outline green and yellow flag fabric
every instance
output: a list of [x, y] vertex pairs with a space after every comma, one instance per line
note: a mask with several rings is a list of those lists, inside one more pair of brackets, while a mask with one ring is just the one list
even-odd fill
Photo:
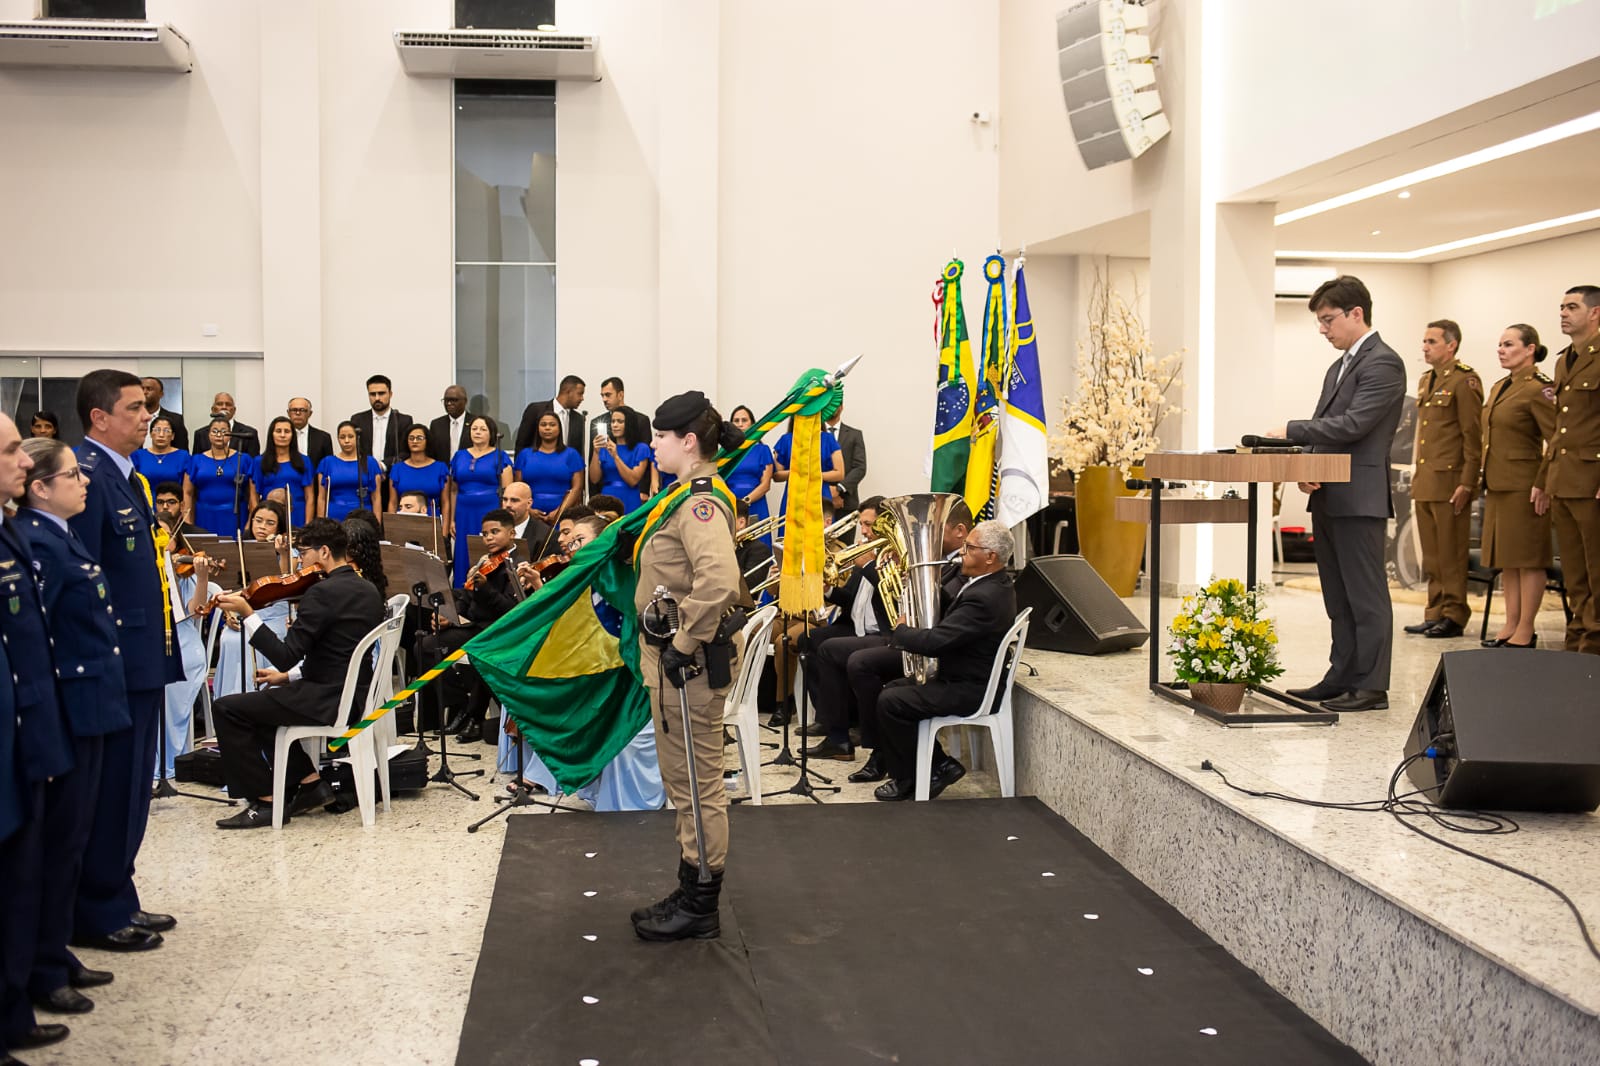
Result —
[[998, 475], [999, 416], [1007, 368], [1009, 325], [1006, 311], [1005, 264], [1001, 255], [991, 255], [985, 259], [984, 272], [987, 286], [982, 333], [981, 369], [973, 421], [972, 440], [964, 486], [964, 495], [975, 521], [994, 518]]
[[[648, 696], [640, 675], [637, 615], [633, 607], [638, 547], [689, 497], [689, 483], [672, 485], [636, 511], [610, 524], [595, 540], [578, 551], [563, 571], [536, 593], [330, 744], [337, 749], [465, 656], [469, 659], [564, 790], [573, 791], [591, 781], [642, 729], [649, 716]], [[792, 415], [827, 416], [842, 402], [842, 386], [815, 370], [801, 378], [782, 402], [754, 425], [739, 446], [717, 455], [719, 472], [726, 474], [742, 459], [746, 451]], [[719, 476], [713, 486], [732, 510], [735, 500]], [[795, 552], [802, 549], [791, 524], [786, 541]], [[814, 532], [820, 549], [821, 527]]]
[[944, 270], [944, 296], [941, 309], [940, 348], [933, 441], [931, 492], [963, 493], [965, 489], [973, 426], [974, 378], [973, 362], [961, 297], [960, 280], [965, 266], [960, 260], [952, 259]]

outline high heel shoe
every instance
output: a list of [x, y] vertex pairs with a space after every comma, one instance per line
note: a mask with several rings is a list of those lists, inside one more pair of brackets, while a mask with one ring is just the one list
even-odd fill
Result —
[[1527, 644], [1520, 644], [1507, 640], [1503, 640], [1499, 642], [1501, 647], [1517, 649], [1525, 649], [1536, 648], [1538, 645], [1538, 638], [1536, 633]]
[[1503, 646], [1507, 642], [1507, 638], [1495, 638], [1493, 639], [1484, 639], [1480, 641], [1480, 645], [1485, 648], [1495, 648]]

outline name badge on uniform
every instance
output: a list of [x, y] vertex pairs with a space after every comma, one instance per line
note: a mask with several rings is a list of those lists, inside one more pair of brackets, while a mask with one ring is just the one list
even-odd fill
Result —
[[14, 615], [19, 614], [21, 605], [19, 596], [13, 595], [8, 598], [8, 604], [10, 612]]

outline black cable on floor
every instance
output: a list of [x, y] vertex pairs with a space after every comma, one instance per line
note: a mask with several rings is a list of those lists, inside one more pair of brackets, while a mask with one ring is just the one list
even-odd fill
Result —
[[[1200, 770], [1216, 774], [1229, 789], [1254, 797], [1277, 800], [1315, 808], [1343, 810], [1361, 813], [1389, 813], [1405, 828], [1435, 843], [1536, 884], [1557, 896], [1572, 913], [1588, 950], [1596, 959], [1600, 959], [1600, 951], [1579, 908], [1567, 894], [1549, 881], [1507, 863], [1471, 850], [1430, 833], [1409, 821], [1407, 817], [1426, 817], [1445, 830], [1472, 835], [1506, 835], [1520, 831], [1520, 825], [1509, 816], [1499, 813], [1469, 810], [1449, 811], [1412, 799], [1426, 791], [1419, 789], [1401, 794], [1395, 792], [1401, 775], [1412, 762], [1430, 755], [1436, 749], [1431, 746], [1426, 750], [1410, 755], [1396, 767], [1389, 780], [1386, 797], [1382, 799], [1350, 802], [1310, 800], [1277, 792], [1248, 789], [1231, 782], [1222, 771], [1208, 760], [1202, 762]], [[1448, 739], [1454, 734], [1441, 734], [1433, 743]]]

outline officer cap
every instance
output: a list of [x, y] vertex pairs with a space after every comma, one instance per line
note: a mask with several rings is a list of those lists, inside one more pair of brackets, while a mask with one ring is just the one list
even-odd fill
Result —
[[710, 408], [710, 402], [702, 391], [691, 390], [669, 398], [656, 409], [652, 424], [654, 429], [665, 432], [681, 433]]

